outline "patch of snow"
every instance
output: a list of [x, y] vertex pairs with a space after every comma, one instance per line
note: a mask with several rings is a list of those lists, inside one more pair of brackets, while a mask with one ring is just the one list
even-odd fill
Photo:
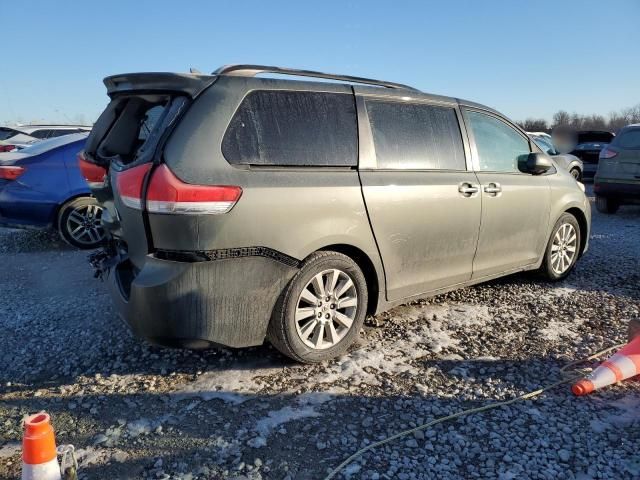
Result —
[[262, 378], [283, 372], [283, 366], [275, 366], [264, 361], [260, 361], [250, 364], [244, 363], [228, 368], [206, 372], [195, 381], [185, 386], [173, 396], [173, 400], [177, 401], [196, 396], [205, 401], [219, 399], [228, 403], [239, 404], [244, 402], [260, 391], [264, 386]]
[[293, 405], [288, 405], [278, 410], [268, 412], [267, 416], [257, 421], [255, 425], [254, 430], [262, 436], [266, 437], [277, 427], [285, 423], [303, 418], [313, 417], [317, 417], [321, 415], [315, 408], [335, 398], [335, 395], [327, 393], [308, 392], [297, 397]]
[[[379, 374], [384, 373], [395, 375], [407, 372], [418, 374], [424, 374], [411, 365], [411, 361], [432, 354], [439, 354], [444, 351], [457, 347], [460, 341], [453, 336], [455, 330], [470, 326], [483, 325], [490, 321], [491, 317], [486, 306], [464, 305], [449, 306], [448, 304], [419, 306], [413, 305], [399, 307], [390, 312], [404, 321], [415, 322], [415, 329], [409, 332], [405, 338], [392, 342], [367, 346], [344, 357], [327, 367], [326, 371], [309, 379], [312, 383], [331, 384], [342, 380], [353, 386], [364, 384], [375, 386], [381, 385]], [[461, 356], [454, 353], [448, 353], [438, 357], [450, 360], [463, 360]]]
[[8, 443], [0, 447], [0, 458], [8, 458], [18, 454], [21, 452], [21, 447], [20, 443], [14, 442], [16, 443]]
[[551, 320], [544, 329], [539, 331], [543, 338], [550, 341], [558, 341], [564, 338], [570, 337], [575, 337], [577, 333], [575, 332], [574, 328], [579, 326], [585, 321], [581, 319], [577, 319], [570, 322], [565, 322], [557, 320]]

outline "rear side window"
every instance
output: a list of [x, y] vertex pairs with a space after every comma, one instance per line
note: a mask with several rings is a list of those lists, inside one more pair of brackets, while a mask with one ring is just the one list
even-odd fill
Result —
[[374, 140], [378, 168], [387, 169], [432, 169], [465, 170], [465, 161], [463, 145], [459, 125], [454, 108], [434, 106], [423, 104], [414, 104], [373, 100], [367, 100], [366, 105]]
[[243, 101], [231, 121], [222, 142], [222, 152], [229, 163], [248, 165], [300, 166], [357, 166], [357, 124], [354, 97], [350, 94], [291, 91], [256, 91], [249, 94]]
[[617, 136], [613, 142], [613, 145], [620, 148], [625, 149], [640, 150], [640, 129], [630, 129], [623, 132]]
[[50, 130], [36, 130], [32, 132], [29, 135], [35, 138], [42, 139], [46, 139], [51, 137], [52, 135], [51, 136], [52, 131]]
[[480, 171], [507, 172], [520, 172], [519, 165], [525, 162], [530, 151], [529, 142], [513, 128], [494, 117], [474, 111], [468, 111], [467, 113], [475, 141], [479, 160]]

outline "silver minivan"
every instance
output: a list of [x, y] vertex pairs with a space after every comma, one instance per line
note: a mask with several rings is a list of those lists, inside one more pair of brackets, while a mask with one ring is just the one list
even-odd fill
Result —
[[[258, 345], [268, 339], [283, 353], [301, 362], [319, 362], [343, 353], [356, 338], [367, 314], [374, 314], [406, 302], [521, 271], [537, 270], [552, 281], [566, 277], [587, 248], [591, 214], [583, 186], [537, 147], [521, 129], [497, 111], [470, 101], [427, 94], [405, 85], [348, 76], [253, 65], [223, 67], [212, 74], [137, 73], [113, 76], [104, 79], [111, 101], [93, 129], [79, 163], [104, 210], [102, 221], [110, 237], [103, 250], [91, 258], [99, 274], [106, 277], [119, 311], [135, 333], [157, 344], [197, 348], [218, 344], [234, 347]], [[279, 78], [264, 78], [263, 74], [278, 74]]]

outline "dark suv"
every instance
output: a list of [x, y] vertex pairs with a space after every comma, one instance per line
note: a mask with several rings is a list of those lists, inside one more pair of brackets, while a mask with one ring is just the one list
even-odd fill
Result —
[[[118, 75], [104, 79], [111, 101], [95, 125], [80, 162], [94, 193], [105, 209], [101, 220], [111, 239], [105, 250], [92, 258], [99, 272], [106, 275], [121, 314], [136, 333], [155, 343], [198, 348], [216, 344], [239, 347], [261, 344], [266, 337], [282, 352], [302, 362], [318, 362], [342, 353], [357, 336], [366, 316], [402, 303], [523, 270], [540, 270], [552, 281], [566, 277], [588, 245], [591, 208], [580, 185], [545, 154], [517, 126], [497, 112], [477, 103], [423, 93], [408, 86], [375, 80], [297, 70], [247, 65], [222, 68], [211, 75], [148, 73]], [[330, 83], [256, 77], [263, 72], [334, 80]]]

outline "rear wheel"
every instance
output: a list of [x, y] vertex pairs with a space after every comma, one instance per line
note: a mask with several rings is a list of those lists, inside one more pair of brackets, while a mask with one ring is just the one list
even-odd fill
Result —
[[574, 167], [574, 168], [571, 169], [569, 173], [571, 174], [576, 181], [580, 181], [582, 180], [582, 176], [581, 172], [579, 168]]
[[556, 223], [550, 237], [540, 271], [546, 277], [550, 280], [555, 281], [561, 280], [568, 276], [571, 271], [574, 267], [578, 257], [581, 243], [581, 234], [579, 225], [575, 217], [568, 213], [564, 213]]
[[94, 198], [90, 197], [81, 197], [72, 200], [61, 207], [58, 217], [58, 231], [65, 242], [77, 248], [84, 249], [96, 249], [104, 238], [105, 232], [101, 223], [102, 209]]
[[604, 197], [600, 196], [596, 196], [596, 209], [601, 213], [608, 214], [612, 214], [616, 213], [619, 207], [619, 204], [611, 199]]
[[295, 360], [306, 363], [318, 363], [332, 358], [344, 353], [357, 337], [365, 318], [368, 298], [365, 277], [356, 263], [345, 255], [335, 252], [326, 251], [312, 254], [287, 286], [277, 303], [269, 326], [268, 337], [271, 342], [279, 351]]

